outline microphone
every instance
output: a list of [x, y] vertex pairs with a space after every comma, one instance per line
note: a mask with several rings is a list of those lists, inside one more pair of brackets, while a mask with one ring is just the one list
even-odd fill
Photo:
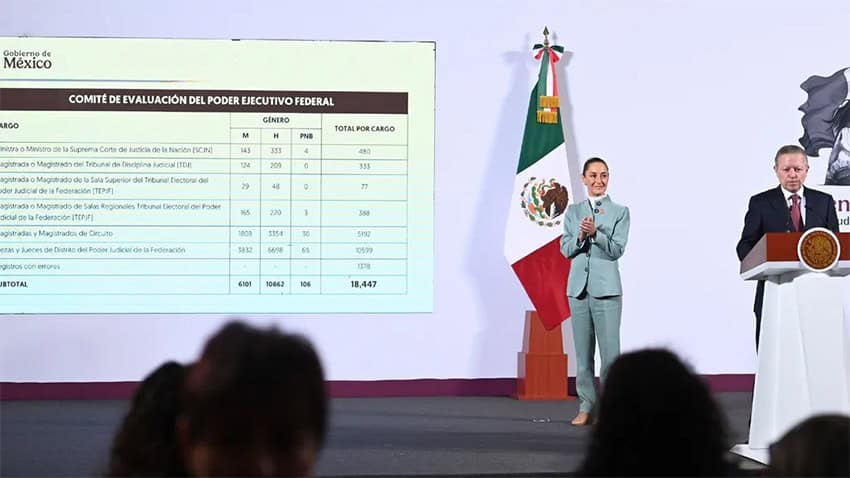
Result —
[[599, 212], [599, 208], [602, 204], [603, 203], [599, 200], [593, 201], [592, 202], [590, 198], [588, 198], [588, 203], [590, 207], [590, 209], [595, 221], [596, 217], [595, 217]]

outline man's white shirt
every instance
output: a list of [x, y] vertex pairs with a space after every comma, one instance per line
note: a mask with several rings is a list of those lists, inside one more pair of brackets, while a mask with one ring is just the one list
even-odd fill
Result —
[[791, 197], [794, 194], [798, 195], [800, 199], [800, 203], [801, 219], [804, 226], [806, 222], [806, 213], [805, 206], [806, 202], [804, 194], [804, 186], [801, 185], [800, 189], [796, 193], [793, 193], [780, 186], [786, 201], [786, 206], [790, 209], [793, 203]]

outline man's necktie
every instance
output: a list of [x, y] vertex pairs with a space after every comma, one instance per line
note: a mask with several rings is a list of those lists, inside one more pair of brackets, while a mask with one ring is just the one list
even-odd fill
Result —
[[792, 205], [790, 211], [793, 226], [795, 232], [802, 231], [802, 222], [800, 206], [800, 197], [796, 194], [791, 194]]

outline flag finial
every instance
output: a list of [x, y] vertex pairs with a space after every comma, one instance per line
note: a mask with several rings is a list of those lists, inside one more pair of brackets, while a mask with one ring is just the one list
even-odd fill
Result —
[[[550, 47], [548, 26], [543, 27], [544, 40], [543, 45], [534, 45], [538, 52], [535, 56], [536, 59], [542, 59], [538, 83], [538, 100], [537, 123], [543, 123], [554, 124], [558, 123], [558, 114], [559, 102], [557, 80], [554, 67], [554, 63], [558, 60], [558, 55], [554, 49]], [[561, 47], [555, 46], [555, 50]]]

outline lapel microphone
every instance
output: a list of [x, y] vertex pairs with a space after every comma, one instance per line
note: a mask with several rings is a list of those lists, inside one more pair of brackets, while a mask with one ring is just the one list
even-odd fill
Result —
[[588, 198], [588, 203], [595, 222], [596, 216], [596, 214], [598, 214], [600, 210], [599, 209], [602, 203], [601, 200], [596, 199], [598, 200], [593, 201], [592, 202], [590, 198]]
[[804, 216], [801, 212], [801, 231], [805, 231], [808, 220], [812, 218], [809, 198], [806, 196], [805, 191], [801, 196], [801, 202], [803, 202], [803, 209], [807, 212]]
[[[588, 196], [587, 201], [590, 211], [592, 219], [593, 217], [594, 224], [598, 226], [596, 219], [596, 213], [598, 213], [598, 209], [594, 206], [594, 202]], [[591, 255], [591, 251], [588, 247], [586, 254], [588, 257]], [[602, 203], [598, 200], [595, 201], [597, 206]]]

